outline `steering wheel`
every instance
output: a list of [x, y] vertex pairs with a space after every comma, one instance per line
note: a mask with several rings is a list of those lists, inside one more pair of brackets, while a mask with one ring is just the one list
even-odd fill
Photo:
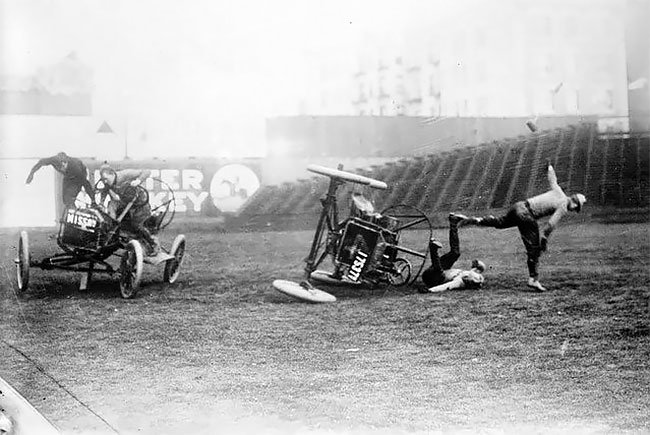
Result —
[[128, 203], [134, 200], [133, 207], [141, 207], [149, 203], [149, 192], [141, 185], [133, 186], [129, 184], [119, 189], [118, 194], [120, 196], [122, 204]]
[[[149, 203], [149, 192], [141, 185], [133, 186], [128, 184], [115, 191], [120, 197], [121, 202], [125, 204], [136, 198], [133, 207], [140, 207]], [[100, 199], [98, 196], [101, 192], [110, 189], [100, 178], [95, 184], [94, 188], [95, 190], [95, 200], [97, 204], [100, 204]]]

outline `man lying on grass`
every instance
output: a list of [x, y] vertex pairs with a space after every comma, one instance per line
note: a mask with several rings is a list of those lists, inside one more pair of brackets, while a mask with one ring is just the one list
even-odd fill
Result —
[[443, 245], [433, 237], [429, 242], [429, 247], [432, 265], [422, 273], [422, 279], [426, 286], [422, 293], [433, 292], [440, 292], [457, 289], [479, 289], [485, 280], [482, 274], [486, 267], [482, 261], [475, 259], [472, 262], [472, 268], [468, 270], [464, 270], [451, 268], [460, 256], [460, 249], [458, 233], [458, 223], [467, 218], [465, 216], [453, 213], [449, 215], [449, 235], [450, 251], [442, 256], [439, 256], [438, 251]]

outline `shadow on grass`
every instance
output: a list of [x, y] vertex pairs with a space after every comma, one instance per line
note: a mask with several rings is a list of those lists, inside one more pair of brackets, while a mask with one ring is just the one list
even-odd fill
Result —
[[[33, 284], [25, 291], [19, 294], [22, 301], [55, 300], [71, 299], [80, 300], [95, 299], [99, 300], [110, 299], [122, 299], [119, 286], [119, 278], [117, 275], [113, 278], [107, 277], [94, 277], [89, 284], [87, 289], [83, 290], [79, 288], [80, 283], [79, 279], [65, 279], [60, 275], [48, 280], [46, 285], [38, 283]], [[147, 296], [161, 287], [161, 283], [144, 281], [140, 283], [134, 300]]]

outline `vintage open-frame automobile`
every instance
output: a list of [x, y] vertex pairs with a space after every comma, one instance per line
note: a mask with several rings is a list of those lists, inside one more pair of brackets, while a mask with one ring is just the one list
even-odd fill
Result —
[[[337, 197], [337, 191], [341, 185], [348, 182], [383, 190], [388, 188], [385, 182], [341, 170], [310, 164], [307, 169], [312, 172], [330, 177], [330, 183], [325, 197], [321, 200], [322, 208], [309, 253], [305, 261], [305, 276], [301, 283], [284, 280], [275, 280], [272, 285], [279, 291], [291, 296], [311, 302], [330, 302], [336, 300], [334, 296], [314, 287], [311, 281], [331, 285], [354, 286], [366, 285], [372, 287], [383, 284], [398, 286], [413, 283], [423, 269], [428, 253], [428, 241], [433, 233], [432, 223], [422, 211], [410, 205], [394, 204], [378, 213], [371, 202], [359, 192], [352, 192], [350, 216], [340, 221]], [[402, 230], [416, 228], [428, 231], [428, 237], [422, 242], [424, 250], [418, 250], [401, 243]], [[318, 269], [328, 256], [332, 261], [331, 271]]]
[[[17, 257], [15, 261], [17, 282], [19, 291], [24, 292], [29, 288], [30, 268], [39, 268], [43, 270], [59, 269], [84, 273], [81, 286], [85, 288], [90, 282], [93, 273], [106, 273], [119, 276], [120, 295], [124, 298], [132, 298], [136, 296], [141, 279], [144, 263], [157, 265], [164, 264], [163, 278], [166, 283], [174, 283], [178, 278], [185, 251], [186, 242], [184, 234], [177, 235], [169, 249], [161, 248], [161, 252], [155, 256], [146, 256], [142, 244], [129, 224], [128, 217], [130, 211], [136, 208], [145, 206], [149, 201], [148, 191], [143, 186], [128, 186], [118, 192], [125, 206], [118, 210], [119, 216], [111, 217], [104, 206], [95, 203], [69, 207], [65, 209], [59, 223], [59, 229], [56, 240], [61, 252], [39, 260], [34, 260], [30, 254], [28, 233], [24, 230], [20, 232]], [[145, 221], [145, 225], [152, 235], [157, 235], [171, 223], [175, 214], [175, 198], [172, 190], [165, 183], [161, 183], [168, 191], [167, 200], [151, 209], [151, 216]], [[95, 186], [101, 189], [101, 181]], [[114, 260], [118, 260], [117, 266]]]

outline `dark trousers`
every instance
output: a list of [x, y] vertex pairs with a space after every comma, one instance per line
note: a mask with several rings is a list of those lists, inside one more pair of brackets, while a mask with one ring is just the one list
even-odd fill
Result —
[[150, 231], [145, 227], [144, 223], [151, 215], [151, 209], [148, 203], [138, 207], [134, 207], [129, 211], [125, 220], [129, 230], [141, 241], [145, 242], [147, 251], [151, 251], [156, 243]]
[[538, 223], [524, 201], [515, 203], [506, 214], [499, 217], [489, 216], [483, 217], [481, 221], [478, 225], [500, 229], [515, 227], [518, 228], [527, 252], [527, 264], [530, 277], [538, 278], [538, 261], [541, 253], [539, 229]]
[[66, 207], [74, 205], [75, 200], [82, 188], [81, 184], [71, 180], [68, 180], [64, 178], [62, 184], [62, 197], [63, 203]]
[[445, 282], [444, 271], [452, 268], [453, 266], [460, 256], [460, 250], [458, 234], [458, 229], [456, 224], [450, 224], [449, 237], [450, 251], [439, 257], [438, 247], [429, 242], [429, 248], [432, 265], [423, 272], [422, 279], [427, 287], [432, 287], [441, 284]]

